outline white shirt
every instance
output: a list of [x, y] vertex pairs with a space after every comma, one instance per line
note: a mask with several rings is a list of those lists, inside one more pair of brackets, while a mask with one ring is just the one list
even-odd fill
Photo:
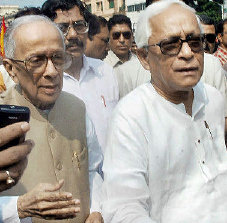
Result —
[[[104, 176], [103, 214], [105, 222], [112, 223], [190, 223], [194, 222], [205, 223], [227, 223], [227, 154], [224, 141], [224, 104], [222, 95], [214, 88], [199, 82], [194, 88], [194, 97], [192, 109], [192, 117], [187, 114], [183, 104], [176, 105], [166, 100], [158, 94], [150, 83], [144, 84], [137, 88], [121, 100], [114, 111], [109, 130], [103, 168]], [[206, 129], [204, 120], [208, 124]]]
[[118, 102], [119, 98], [119, 91], [117, 81], [115, 76], [113, 72], [113, 68], [107, 64], [100, 60], [83, 56], [83, 68], [81, 69], [79, 82], [73, 77], [65, 73], [63, 79], [63, 90], [76, 96], [83, 100], [85, 104], [88, 115], [91, 119], [94, 125], [97, 136], [102, 149], [104, 151], [106, 140], [106, 135], [109, 118], [114, 108]]
[[[114, 71], [116, 75], [118, 81], [120, 96], [120, 98], [124, 96], [134, 89], [138, 86], [146, 82], [150, 82], [151, 76], [150, 71], [144, 69], [142, 65], [140, 63], [138, 58], [134, 58], [133, 60], [127, 62], [122, 65], [118, 66]], [[225, 73], [227, 73], [222, 67], [220, 62], [218, 58], [217, 58], [213, 55], [205, 53], [204, 54], [204, 71], [202, 76], [201, 79], [203, 82], [212, 86], [219, 90], [225, 98], [226, 103], [225, 114], [227, 118], [227, 84], [226, 80]]]
[[[109, 50], [107, 55], [105, 59], [104, 58], [104, 62], [109, 64], [111, 66], [115, 68], [118, 67], [118, 66], [123, 64], [125, 62], [122, 62], [112, 50]], [[129, 61], [133, 60], [136, 56], [137, 55], [133, 54], [130, 50], [129, 53], [129, 58], [128, 62]]]
[[[89, 164], [89, 177], [91, 205], [91, 210], [90, 208], [91, 213], [96, 211], [101, 212], [100, 208], [100, 204], [102, 197], [102, 193], [101, 189], [103, 181], [102, 176], [102, 169], [103, 157], [101, 149], [98, 142], [94, 127], [91, 121], [86, 114], [86, 135], [88, 152]], [[31, 222], [30, 218], [21, 219], [21, 222], [18, 216], [17, 209], [17, 201], [18, 197], [12, 196], [6, 197], [0, 197], [0, 223], [10, 223]]]

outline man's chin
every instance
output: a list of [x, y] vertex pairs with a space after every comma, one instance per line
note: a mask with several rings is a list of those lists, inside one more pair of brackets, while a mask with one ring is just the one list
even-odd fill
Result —
[[82, 56], [83, 55], [83, 51], [80, 49], [81, 50], [76, 49], [78, 50], [67, 50], [66, 52], [71, 55], [72, 55], [73, 58], [78, 58]]

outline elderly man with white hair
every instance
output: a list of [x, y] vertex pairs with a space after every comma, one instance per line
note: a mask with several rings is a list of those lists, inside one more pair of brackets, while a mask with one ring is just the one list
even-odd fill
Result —
[[[3, 63], [7, 71], [12, 77], [16, 84], [1, 95], [0, 104], [10, 104], [23, 106], [27, 106], [30, 110], [30, 123], [31, 129], [26, 135], [26, 139], [29, 138], [33, 140], [35, 144], [34, 148], [30, 154], [27, 167], [23, 175], [17, 185], [1, 194], [7, 196], [19, 196], [18, 200], [14, 200], [14, 208], [8, 208], [3, 217], [0, 213], [0, 222], [9, 222], [32, 221], [33, 223], [54, 222], [72, 222], [81, 223], [102, 222], [101, 215], [95, 211], [99, 208], [99, 189], [102, 183], [101, 169], [102, 161], [102, 153], [91, 120], [87, 117], [84, 103], [78, 98], [72, 95], [62, 91], [63, 75], [63, 71], [67, 66], [69, 57], [65, 54], [64, 36], [55, 23], [46, 17], [35, 15], [29, 15], [15, 19], [6, 32], [4, 45], [6, 58], [4, 58]], [[14, 216], [6, 217], [5, 215], [16, 212]], [[13, 177], [10, 172], [9, 176]]]
[[145, 69], [149, 70], [152, 76], [151, 82], [140, 86], [121, 100], [115, 110], [110, 125], [103, 168], [104, 174], [104, 183], [103, 214], [105, 222], [144, 223], [189, 223], [193, 222], [206, 223], [222, 223], [227, 222], [227, 155], [224, 140], [224, 100], [220, 92], [208, 85], [204, 84], [200, 81], [203, 70], [203, 40], [200, 26], [193, 10], [182, 2], [175, 0], [162, 0], [149, 6], [140, 16], [136, 33], [136, 40], [140, 60]]

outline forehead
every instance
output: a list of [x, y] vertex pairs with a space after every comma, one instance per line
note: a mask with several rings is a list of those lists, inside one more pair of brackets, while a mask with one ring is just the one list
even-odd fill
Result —
[[207, 33], [205, 34], [210, 33], [215, 34], [215, 29], [214, 25], [201, 24], [203, 29], [204, 33]]
[[225, 23], [224, 23], [223, 27], [223, 31], [227, 31], [227, 22]]
[[106, 38], [109, 37], [109, 31], [107, 26], [100, 26], [100, 33], [97, 34], [97, 36], [104, 37]]
[[55, 23], [70, 23], [68, 22], [73, 21], [84, 20], [84, 18], [79, 9], [77, 6], [74, 6], [74, 7], [68, 10], [66, 10], [62, 11], [61, 9], [57, 9], [56, 12], [57, 16], [54, 20]]
[[125, 24], [117, 24], [112, 27], [110, 31], [111, 32], [120, 32], [131, 31], [128, 25], [124, 23]]
[[184, 37], [189, 34], [200, 34], [200, 30], [196, 17], [193, 12], [192, 12], [187, 9], [182, 7], [182, 6], [176, 4], [172, 4], [169, 8], [166, 9], [161, 13], [149, 19], [152, 32], [152, 36], [149, 38], [156, 39], [160, 39], [159, 40], [167, 38], [174, 36], [177, 36]]
[[[54, 51], [63, 51], [64, 49], [63, 41], [57, 29], [53, 26], [52, 25], [42, 21], [42, 22], [31, 23], [18, 27], [18, 28], [14, 34], [15, 42], [16, 43], [15, 56], [17, 55], [21, 55], [24, 57], [33, 53], [38, 52], [46, 52], [46, 53]], [[48, 30], [48, 32], [45, 31]]]

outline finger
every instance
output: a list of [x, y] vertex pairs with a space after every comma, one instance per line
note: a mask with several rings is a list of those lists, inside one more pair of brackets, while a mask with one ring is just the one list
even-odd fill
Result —
[[[23, 172], [26, 167], [27, 163], [27, 159], [23, 159], [25, 160], [22, 160], [16, 164], [6, 169], [9, 171], [9, 175], [13, 178], [17, 178], [21, 176]], [[5, 170], [1, 171], [0, 172], [0, 181], [6, 180], [8, 177], [8, 175], [7, 175]]]
[[2, 146], [4, 145], [13, 139], [21, 136], [27, 132], [30, 128], [29, 124], [26, 122], [20, 122], [12, 124], [0, 129], [0, 146]]
[[68, 218], [69, 216], [74, 217], [80, 212], [80, 208], [78, 207], [68, 207], [70, 208], [55, 209], [47, 210], [40, 212], [40, 216], [53, 216], [53, 217], [62, 219], [63, 218]]
[[25, 158], [31, 151], [32, 147], [34, 146], [34, 142], [31, 140], [26, 140], [25, 142], [18, 145], [19, 146], [14, 146], [0, 152], [0, 168], [14, 164]]
[[[56, 201], [63, 201], [72, 200], [72, 194], [68, 192], [39, 192], [39, 194], [37, 194], [36, 199], [37, 197], [37, 201], [47, 201], [51, 202]], [[79, 199], [78, 202], [77, 204], [79, 204]]]
[[37, 209], [41, 212], [48, 210], [54, 209], [69, 208], [74, 208], [72, 207], [76, 208], [77, 206], [76, 200], [71, 200], [67, 201], [59, 201], [53, 202], [43, 201], [38, 203], [37, 205]]

